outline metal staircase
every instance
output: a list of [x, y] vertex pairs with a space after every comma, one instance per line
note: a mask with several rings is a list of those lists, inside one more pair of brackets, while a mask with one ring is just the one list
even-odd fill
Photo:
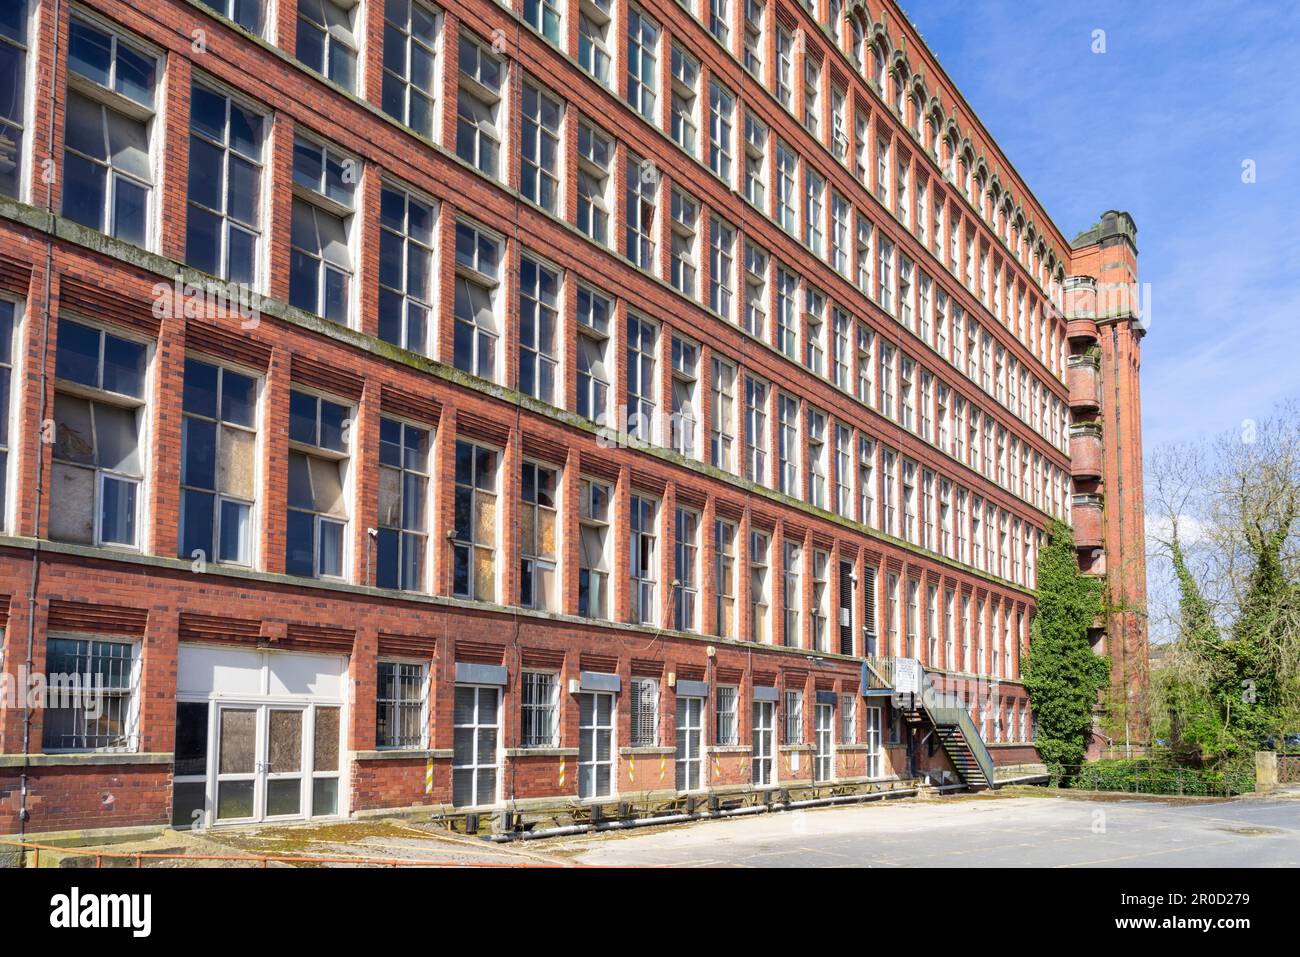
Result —
[[965, 708], [960, 706], [958, 701], [958, 707], [925, 707], [946, 754], [967, 786], [971, 788], [997, 788], [993, 773], [993, 760]]
[[965, 784], [972, 789], [995, 789], [996, 785], [993, 761], [979, 732], [960, 698], [954, 694], [936, 691], [923, 682], [918, 694], [910, 691], [900, 692], [894, 678], [899, 671], [893, 658], [872, 657], [867, 659], [863, 668], [864, 687], [878, 692], [888, 690], [894, 692], [892, 700], [909, 724], [927, 724], [932, 727], [950, 761]]

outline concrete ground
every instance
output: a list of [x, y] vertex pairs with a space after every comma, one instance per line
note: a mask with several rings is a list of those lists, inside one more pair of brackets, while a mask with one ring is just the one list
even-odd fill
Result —
[[[104, 847], [113, 852], [164, 852], [190, 855], [188, 861], [144, 861], [145, 866], [258, 866], [249, 862], [206, 862], [196, 855], [270, 855], [341, 858], [333, 862], [274, 863], [270, 866], [365, 866], [376, 860], [480, 866], [890, 867], [926, 866], [935, 867], [1300, 867], [1300, 792], [1227, 801], [1203, 801], [1070, 795], [1033, 788], [1008, 788], [991, 795], [966, 795], [927, 801], [910, 800], [773, 813], [695, 823], [498, 845], [409, 821], [363, 821], [163, 835], [145, 843]], [[85, 849], [71, 852], [64, 866], [94, 864]], [[129, 859], [116, 861], [117, 866], [133, 866]]]
[[713, 822], [650, 834], [631, 834], [557, 846], [579, 864], [631, 866], [652, 865], [754, 867], [1300, 867], [1300, 800], [1241, 799], [1214, 803], [1003, 795], [928, 802], [903, 802], [790, 812]]

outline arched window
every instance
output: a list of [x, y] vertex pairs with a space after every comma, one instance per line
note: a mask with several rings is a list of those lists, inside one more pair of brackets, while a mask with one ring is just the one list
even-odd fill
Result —
[[859, 70], [863, 70], [865, 63], [865, 33], [860, 19], [855, 16], [850, 20], [852, 33], [852, 45], [851, 54], [855, 64]]
[[883, 49], [878, 44], [872, 46], [872, 74], [871, 78], [882, 98], [886, 95], [885, 91], [886, 73], [886, 57]]

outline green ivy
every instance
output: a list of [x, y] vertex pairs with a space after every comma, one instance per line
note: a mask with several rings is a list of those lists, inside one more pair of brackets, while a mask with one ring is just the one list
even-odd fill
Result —
[[1186, 759], [1213, 767], [1227, 766], [1258, 749], [1269, 735], [1284, 730], [1288, 696], [1281, 680], [1287, 623], [1295, 617], [1297, 590], [1287, 580], [1281, 556], [1288, 528], [1270, 532], [1257, 531], [1247, 537], [1255, 559], [1245, 596], [1227, 635], [1222, 635], [1188, 566], [1178, 537], [1171, 541], [1171, 557], [1180, 592], [1180, 641], [1189, 654], [1193, 666], [1159, 675], [1168, 715], [1169, 736], [1175, 751]]
[[1099, 692], [1109, 684], [1110, 660], [1095, 653], [1089, 642], [1087, 633], [1102, 610], [1103, 582], [1080, 572], [1071, 528], [1059, 521], [1054, 521], [1047, 542], [1039, 555], [1036, 607], [1028, 651], [1022, 666], [1023, 683], [1029, 693], [1037, 725], [1037, 747], [1042, 758], [1047, 765], [1078, 766], [1084, 760]]

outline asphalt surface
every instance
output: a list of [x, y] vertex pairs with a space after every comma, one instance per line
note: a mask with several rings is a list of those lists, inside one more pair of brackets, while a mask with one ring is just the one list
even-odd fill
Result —
[[1285, 797], [1211, 802], [1052, 795], [1030, 788], [925, 801], [908, 800], [761, 814], [616, 832], [496, 844], [416, 822], [376, 820], [170, 833], [138, 844], [104, 846], [117, 866], [134, 866], [133, 853], [168, 855], [146, 858], [144, 866], [260, 866], [258, 854], [280, 858], [270, 866], [375, 866], [394, 862], [477, 867], [543, 866], [808, 867], [1300, 867], [1300, 789]]
[[557, 843], [549, 840], [534, 846], [583, 864], [626, 866], [665, 865], [705, 867], [1300, 867], [1300, 799], [1248, 799], [1210, 803], [1170, 803], [1118, 799], [1092, 800], [1055, 797], [991, 797], [923, 802], [903, 802], [768, 814]]

